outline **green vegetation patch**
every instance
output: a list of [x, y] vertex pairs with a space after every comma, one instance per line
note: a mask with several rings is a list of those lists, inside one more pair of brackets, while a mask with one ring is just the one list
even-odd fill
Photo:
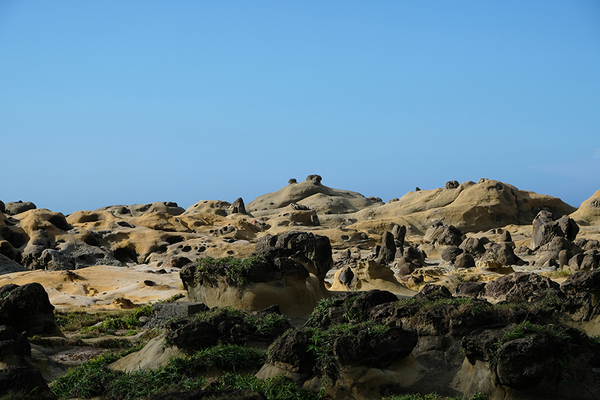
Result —
[[125, 330], [129, 334], [135, 334], [145, 324], [139, 320], [142, 316], [151, 317], [155, 312], [150, 304], [138, 308], [133, 311], [128, 310], [112, 311], [104, 311], [89, 313], [82, 311], [70, 311], [66, 312], [62, 311], [55, 311], [55, 319], [57, 324], [63, 333], [68, 334], [72, 334], [81, 333], [88, 336], [95, 333], [100, 334], [113, 334], [119, 331]]
[[214, 367], [233, 372], [248, 369], [257, 370], [263, 365], [266, 357], [263, 351], [232, 345], [220, 345], [200, 351], [187, 358], [173, 358], [167, 365], [156, 370], [127, 373], [110, 369], [108, 365], [122, 357], [125, 353], [102, 356], [94, 360], [70, 369], [67, 374], [51, 383], [51, 390], [60, 399], [101, 397], [105, 399], [142, 399], [158, 393], [169, 391], [190, 391], [202, 389], [206, 384], [206, 379], [200, 374]]
[[154, 313], [153, 306], [149, 304], [139, 308], [134, 311], [120, 316], [112, 317], [108, 317], [102, 320], [101, 322], [91, 326], [81, 327], [81, 333], [89, 333], [96, 332], [106, 334], [114, 334], [119, 331], [126, 331], [126, 335], [133, 335], [139, 332], [140, 328], [146, 323], [140, 321], [140, 317], [151, 317]]
[[247, 285], [249, 272], [255, 267], [260, 265], [266, 263], [264, 257], [256, 256], [240, 259], [231, 256], [220, 258], [206, 257], [202, 258], [197, 261], [196, 275], [200, 280], [209, 279], [215, 276], [223, 276], [229, 284], [240, 287]]
[[[411, 394], [397, 395], [389, 397], [385, 397], [381, 400], [464, 400], [462, 396], [453, 397], [449, 397], [438, 395], [436, 392], [428, 394]], [[472, 396], [467, 400], [488, 400], [487, 396], [483, 394], [478, 392]]]
[[290, 379], [284, 376], [279, 376], [265, 380], [261, 380], [252, 375], [225, 374], [217, 383], [215, 386], [220, 389], [234, 389], [249, 390], [261, 393], [269, 400], [318, 400], [322, 398], [296, 386]]
[[491, 356], [490, 363], [493, 365], [497, 364], [500, 350], [503, 345], [514, 340], [521, 339], [540, 332], [544, 332], [548, 334], [554, 342], [559, 343], [561, 355], [556, 360], [559, 367], [561, 375], [565, 380], [570, 378], [570, 372], [567, 367], [568, 363], [572, 360], [571, 350], [577, 346], [572, 336], [567, 332], [565, 328], [551, 324], [545, 325], [539, 325], [529, 321], [525, 321], [504, 332], [501, 339], [494, 343], [490, 350]]
[[[274, 338], [292, 327], [286, 317], [278, 313], [264, 313], [246, 310], [238, 310], [226, 305], [226, 307], [216, 307], [204, 312], [198, 313], [191, 317], [186, 316], [170, 320], [167, 324], [167, 329], [176, 329], [183, 325], [199, 321], [218, 325], [221, 321], [228, 320], [236, 321], [235, 326], [235, 330], [241, 337], [250, 335], [270, 337]], [[228, 338], [223, 335], [222, 340], [225, 341], [236, 338]]]

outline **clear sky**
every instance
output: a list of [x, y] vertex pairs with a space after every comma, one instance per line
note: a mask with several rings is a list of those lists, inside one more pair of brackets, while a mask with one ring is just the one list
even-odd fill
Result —
[[408, 1], [65, 1], [0, 0], [0, 157], [2, 168], [0, 199], [5, 202], [21, 200], [64, 213], [110, 205], [173, 201], [186, 208], [200, 200], [250, 200], [285, 186], [289, 178], [303, 180], [309, 174], [320, 174], [325, 185], [390, 200], [416, 188], [434, 189], [451, 180], [497, 179], [527, 190], [559, 197], [575, 207], [600, 189], [600, 0]]

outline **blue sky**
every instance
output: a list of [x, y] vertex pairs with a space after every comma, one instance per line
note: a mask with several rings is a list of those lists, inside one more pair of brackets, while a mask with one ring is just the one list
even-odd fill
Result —
[[232, 201], [241, 196], [246, 202], [285, 186], [289, 178], [303, 179], [310, 174], [322, 174], [323, 184], [389, 200], [412, 190], [442, 188], [447, 180], [475, 181], [483, 177], [504, 181], [523, 189], [556, 196], [576, 207], [600, 188], [600, 2], [595, 0], [543, 1], [207, 1], [55, 1], [1, 0], [0, 5], [0, 133], [3, 173], [0, 201], [33, 201], [37, 206], [65, 213], [116, 204], [174, 201], [185, 207], [206, 199]]

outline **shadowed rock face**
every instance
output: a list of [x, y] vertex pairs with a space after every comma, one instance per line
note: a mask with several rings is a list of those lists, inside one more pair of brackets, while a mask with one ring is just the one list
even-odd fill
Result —
[[26, 201], [27, 202], [20, 201], [15, 202], [10, 202], [5, 204], [3, 212], [9, 215], [14, 215], [22, 213], [29, 210], [36, 209], [36, 205], [34, 203]]
[[38, 335], [59, 336], [64, 336], [56, 324], [53, 312], [54, 307], [50, 302], [47, 294], [42, 285], [35, 283], [31, 283], [22, 286], [14, 285], [5, 285], [0, 288], [0, 325], [8, 325], [18, 332], [27, 332], [28, 336]]
[[533, 221], [533, 230], [531, 242], [531, 248], [535, 250], [542, 246], [551, 242], [554, 238], [559, 237], [565, 238], [567, 240], [574, 241], [579, 231], [579, 227], [575, 221], [567, 216], [563, 216], [559, 219], [555, 221], [552, 213], [548, 211], [544, 210], [539, 212]]
[[35, 393], [35, 398], [40, 399], [56, 399], [56, 396], [51, 392], [39, 371], [30, 367], [20, 366], [13, 366], [0, 369], [0, 397], [11, 392], [16, 392]]
[[498, 301], [502, 300], [513, 302], [529, 302], [543, 299], [549, 293], [554, 293], [559, 291], [560, 287], [557, 283], [544, 276], [519, 272], [503, 276], [494, 281], [487, 284], [485, 291], [485, 296]]
[[[222, 343], [235, 344], [243, 344], [251, 340], [258, 340], [270, 342], [287, 330], [291, 328], [289, 321], [281, 316], [277, 307], [272, 307], [260, 312], [244, 310], [239, 312], [226, 309], [215, 309], [198, 314], [200, 318], [189, 317], [179, 318], [166, 323], [166, 343], [171, 346], [176, 346], [180, 349], [190, 353]], [[263, 322], [266, 320], [276, 322], [268, 325]]]
[[[274, 342], [269, 360], [257, 375], [262, 378], [282, 374], [305, 386], [323, 384], [328, 395], [341, 397], [345, 393], [353, 393], [352, 398], [369, 398], [377, 393], [430, 392], [434, 390], [443, 395], [463, 395], [467, 397], [479, 391], [493, 398], [496, 393], [510, 393], [507, 399], [535, 398], [596, 399], [600, 390], [595, 384], [600, 378], [600, 348], [584, 333], [567, 325], [600, 317], [600, 309], [596, 308], [597, 301], [580, 294], [595, 291], [595, 279], [590, 273], [581, 273], [564, 287], [569, 295], [545, 281], [513, 274], [505, 279], [505, 291], [517, 294], [507, 302], [495, 305], [481, 299], [456, 298], [443, 286], [426, 285], [420, 293], [409, 300], [397, 300], [390, 292], [376, 291], [357, 293], [346, 293], [321, 303], [303, 327], [288, 332]], [[481, 283], [474, 294], [482, 293]], [[414, 379], [405, 379], [411, 373]], [[382, 337], [376, 333], [386, 331]], [[580, 313], [587, 308], [588, 314]]]
[[324, 236], [315, 235], [309, 232], [300, 232], [292, 231], [276, 236], [267, 236], [258, 240], [256, 247], [256, 254], [264, 257], [268, 260], [272, 260], [284, 258], [289, 258], [301, 263], [310, 273], [322, 279], [328, 271], [333, 267], [332, 248], [328, 238]]
[[12, 327], [5, 325], [0, 325], [0, 365], [4, 364], [4, 366], [17, 366], [26, 365], [24, 358], [31, 355], [31, 347], [27, 339], [23, 333], [17, 333]]

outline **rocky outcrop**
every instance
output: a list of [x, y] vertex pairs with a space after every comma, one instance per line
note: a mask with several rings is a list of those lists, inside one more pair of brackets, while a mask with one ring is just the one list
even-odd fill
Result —
[[582, 202], [580, 206], [577, 210], [569, 216], [573, 219], [579, 224], [583, 226], [587, 226], [600, 223], [600, 189], [589, 198]]
[[[427, 285], [410, 300], [396, 300], [392, 294], [380, 291], [344, 294], [322, 302], [315, 310], [303, 327], [289, 331], [274, 342], [266, 364], [256, 376], [263, 378], [284, 374], [306, 388], [323, 391], [334, 398], [374, 398], [383, 394], [414, 392], [470, 397], [477, 392], [508, 399], [537, 398], [595, 399], [600, 392], [597, 386], [600, 349], [587, 335], [560, 322], [559, 314], [586, 302], [561, 292], [554, 284], [549, 286], [532, 278], [519, 289], [509, 289], [514, 295], [500, 305], [494, 305], [482, 299], [468, 299], [455, 297], [443, 286]], [[514, 274], [513, 278], [504, 280], [520, 286], [520, 274]], [[482, 293], [483, 287], [479, 285], [474, 291], [463, 288], [462, 293]], [[533, 300], [543, 292], [542, 299]], [[585, 287], [595, 287], [590, 281]]]
[[9, 215], [15, 215], [37, 208], [35, 204], [31, 202], [25, 201], [27, 202], [20, 201], [15, 202], [10, 202], [5, 204], [3, 212]]
[[560, 286], [555, 282], [546, 277], [535, 274], [529, 274], [521, 272], [505, 275], [486, 285], [485, 292], [485, 296], [493, 301], [524, 302], [531, 302], [541, 300], [549, 294], [555, 294], [559, 292]]
[[354, 212], [369, 206], [382, 204], [382, 202], [374, 199], [369, 199], [358, 193], [354, 192], [330, 188], [321, 184], [321, 177], [318, 175], [309, 175], [305, 181], [296, 183], [289, 184], [278, 191], [260, 196], [248, 204], [246, 209], [254, 215], [269, 214], [269, 210], [274, 210], [285, 207], [292, 203], [299, 203], [308, 207], [320, 213], [329, 214], [340, 214]]
[[27, 269], [24, 267], [20, 264], [12, 260], [4, 255], [0, 253], [0, 275], [7, 274], [15, 272], [25, 271]]
[[190, 353], [213, 346], [219, 343], [238, 344], [244, 344], [250, 341], [261, 341], [269, 343], [292, 327], [289, 321], [279, 313], [279, 309], [275, 306], [260, 312], [254, 311], [234, 311], [230, 309], [215, 309], [201, 313], [194, 317], [186, 317], [173, 319], [167, 322], [165, 341], [167, 345], [176, 347], [186, 352]]
[[544, 245], [551, 242], [556, 237], [562, 237], [570, 241], [574, 241], [579, 231], [579, 227], [575, 221], [567, 216], [564, 216], [557, 220], [554, 220], [553, 213], [542, 209], [537, 215], [533, 221], [533, 230], [531, 242], [531, 248], [535, 250]]
[[94, 211], [95, 212], [101, 212], [106, 211], [116, 216], [125, 216], [136, 217], [155, 212], [160, 212], [176, 216], [182, 214], [185, 210], [177, 205], [175, 202], [155, 202], [153, 203], [129, 205], [118, 205], [103, 207]]
[[50, 302], [47, 294], [42, 285], [35, 283], [32, 283], [21, 286], [15, 285], [5, 285], [0, 288], [0, 325], [6, 325], [11, 327], [18, 332], [27, 332], [28, 336], [38, 335], [57, 336], [64, 336], [56, 324], [53, 312], [54, 307]]
[[598, 355], [587, 336], [581, 332], [573, 329], [553, 326], [545, 327], [527, 322], [517, 325], [509, 326], [503, 329], [489, 330], [467, 336], [463, 339], [462, 343], [469, 364], [476, 366], [478, 361], [488, 364], [492, 373], [491, 379], [494, 385], [550, 398], [573, 399], [592, 399], [597, 397], [600, 392], [592, 383], [600, 377], [594, 366], [598, 362], [591, 360]]
[[322, 386], [327, 394], [335, 396], [356, 392], [357, 386], [354, 377], [379, 369], [386, 369], [395, 363], [409, 356], [416, 343], [417, 338], [414, 332], [407, 330], [396, 324], [387, 325], [378, 323], [368, 323], [370, 311], [379, 305], [397, 301], [397, 297], [389, 292], [373, 291], [359, 294], [347, 294], [328, 301], [328, 307], [317, 308], [303, 327], [289, 331], [274, 342], [267, 363], [256, 376], [263, 378], [284, 374], [299, 383], [311, 387]]
[[246, 214], [246, 210], [244, 202], [242, 198], [241, 197], [237, 199], [236, 199], [232, 205], [231, 212], [233, 213]]
[[541, 209], [550, 210], [557, 218], [572, 213], [576, 209], [556, 198], [521, 190], [511, 185], [497, 181], [484, 179], [478, 182], [463, 182], [458, 187], [451, 189], [422, 190], [408, 193], [397, 201], [376, 207], [363, 210], [356, 214], [359, 222], [348, 227], [356, 229], [371, 229], [381, 233], [386, 225], [393, 223], [409, 226], [410, 230], [424, 234], [430, 225], [430, 221], [440, 220], [446, 225], [452, 225], [464, 233], [482, 231], [512, 224], [519, 225], [528, 225]]
[[206, 304], [211, 307], [220, 306], [227, 306], [260, 310], [273, 305], [278, 305], [284, 314], [295, 316], [308, 315], [320, 299], [326, 295], [323, 280], [325, 275], [333, 265], [331, 246], [327, 237], [301, 232], [290, 232], [277, 236], [267, 236], [260, 239], [256, 246], [256, 256], [242, 260], [231, 258], [216, 259], [206, 258], [200, 261], [198, 265], [187, 265], [179, 272], [190, 299]]

